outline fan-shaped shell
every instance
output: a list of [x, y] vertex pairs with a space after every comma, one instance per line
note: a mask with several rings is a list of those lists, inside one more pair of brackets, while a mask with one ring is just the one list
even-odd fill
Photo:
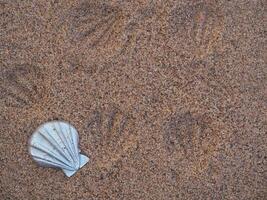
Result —
[[76, 173], [78, 169], [84, 166], [89, 160], [87, 156], [80, 154], [80, 149], [79, 151], [78, 145], [79, 139], [77, 130], [73, 126], [66, 122], [60, 121], [52, 121], [43, 124], [34, 132], [29, 141], [29, 152], [34, 160], [41, 166], [57, 168], [61, 168], [65, 174], [69, 177]]

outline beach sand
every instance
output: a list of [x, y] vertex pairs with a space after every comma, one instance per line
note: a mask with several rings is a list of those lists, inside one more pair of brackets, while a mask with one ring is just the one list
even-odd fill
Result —
[[[0, 48], [0, 200], [21, 200], [116, 199], [229, 199], [233, 200], [262, 199], [266, 198], [267, 179], [266, 166], [267, 139], [266, 106], [267, 99], [266, 34], [266, 4], [265, 0], [223, 1], [204, 0], [200, 1], [188, 0], [173, 1], [169, 0], [103, 1], [60, 1], [56, 0], [24, 1], [0, 1], [1, 23]], [[53, 120], [64, 120], [76, 127], [79, 133], [81, 152], [91, 158], [89, 162], [72, 177], [67, 178], [61, 170], [39, 167], [28, 154], [28, 139], [41, 123]]]

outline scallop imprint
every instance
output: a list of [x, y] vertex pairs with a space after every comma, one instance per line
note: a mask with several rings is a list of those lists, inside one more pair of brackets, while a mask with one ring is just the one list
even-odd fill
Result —
[[209, 160], [216, 152], [216, 150], [221, 141], [223, 141], [223, 133], [227, 135], [227, 126], [219, 120], [215, 119], [210, 116], [206, 114], [200, 115], [193, 114], [190, 112], [178, 113], [174, 113], [169, 117], [165, 123], [164, 129], [164, 133], [165, 147], [170, 157], [176, 165], [173, 167], [177, 168], [177, 173], [184, 172], [184, 174], [193, 172], [198, 173], [204, 170], [208, 166]]
[[197, 3], [192, 5], [182, 6], [183, 7], [178, 6], [174, 8], [171, 12], [169, 20], [169, 26], [172, 34], [176, 35], [177, 34], [190, 37], [189, 41], [193, 43], [195, 47], [194, 49], [197, 58], [203, 58], [217, 51], [222, 51], [223, 47], [222, 43], [224, 28], [224, 17], [221, 11], [222, 10], [215, 5], [217, 4], [211, 3]]
[[87, 127], [89, 133], [90, 140], [93, 143], [87, 148], [92, 148], [91, 151], [96, 155], [95, 166], [97, 166], [108, 171], [112, 169], [122, 158], [122, 157], [130, 154], [136, 148], [137, 144], [137, 139], [134, 128], [134, 120], [132, 116], [128, 113], [114, 107], [106, 109], [103, 108], [94, 112], [90, 118]]
[[110, 59], [121, 55], [134, 48], [141, 33], [140, 28], [146, 26], [146, 22], [151, 21], [156, 12], [155, 11], [155, 5], [150, 5], [133, 13], [129, 13], [119, 5], [113, 5], [108, 3], [98, 2], [90, 0], [81, 1], [81, 2], [69, 9], [62, 19], [59, 24], [63, 26], [66, 31], [67, 40], [76, 48], [85, 48], [87, 52], [92, 53], [96, 58], [96, 55], [109, 60]]
[[47, 91], [43, 74], [38, 67], [26, 64], [22, 64], [24, 65], [19, 65], [11, 66], [7, 69], [0, 70], [0, 100], [3, 101], [4, 105], [8, 107], [12, 107], [21, 108], [34, 105], [39, 102], [45, 97]]
[[80, 150], [78, 146], [79, 139], [77, 130], [73, 126], [66, 122], [60, 121], [52, 121], [44, 124], [37, 128], [38, 129], [34, 132], [29, 141], [29, 152], [33, 159], [40, 165], [46, 167], [58, 168], [62, 169], [66, 176], [70, 177], [74, 174], [90, 160], [87, 156], [80, 154]]

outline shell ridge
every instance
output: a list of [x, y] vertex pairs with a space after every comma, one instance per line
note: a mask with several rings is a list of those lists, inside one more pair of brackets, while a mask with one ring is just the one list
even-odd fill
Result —
[[[64, 149], [49, 132], [44, 126], [43, 128], [45, 131], [51, 138], [55, 143], [55, 144], [57, 144], [52, 146], [57, 146], [58, 151], [62, 153], [61, 154], [65, 155], [63, 156], [66, 157], [69, 162], [72, 162], [72, 160], [69, 154], [67, 153], [66, 152]], [[59, 147], [61, 148], [58, 148]]]
[[[76, 154], [76, 156], [77, 154], [79, 158], [79, 154], [78, 141], [77, 140], [78, 136], [76, 132], [74, 133], [76, 134], [72, 134], [73, 137], [71, 137], [75, 148]], [[76, 131], [69, 123], [69, 132], [72, 132], [72, 129], [74, 129], [74, 131]], [[73, 138], [75, 137], [76, 135], [76, 138]]]
[[53, 166], [55, 166], [59, 168], [64, 168], [64, 169], [66, 168], [59, 163], [46, 159], [36, 155], [33, 155], [33, 156], [37, 162], [45, 163], [43, 162], [44, 160], [46, 164], [47, 163], [48, 163]]
[[[58, 161], [63, 165], [61, 166], [66, 166], [63, 168], [72, 169], [74, 168], [68, 164], [68, 163], [63, 160], [59, 158], [59, 156], [51, 151], [50, 152], [47, 148], [46, 150], [45, 147], [39, 143], [35, 144], [37, 145], [30, 145], [34, 148], [44, 153], [45, 153]], [[53, 160], [52, 160], [50, 161], [55, 161]]]
[[73, 150], [75, 151], [73, 152], [76, 158], [76, 161], [79, 162], [79, 155], [78, 148], [78, 144], [75, 144], [74, 142], [74, 138], [72, 138], [76, 136], [77, 137], [76, 133], [73, 133], [72, 128], [71, 130], [71, 126], [69, 123], [68, 128], [69, 129], [65, 131], [69, 131], [68, 132], [71, 137], [70, 136], [71, 143], [74, 148]]
[[[54, 138], [49, 135], [50, 139], [45, 136], [45, 134], [40, 131], [37, 132], [41, 135], [39, 136], [42, 136], [50, 145], [51, 143], [51, 147], [52, 145], [56, 151], [63, 157], [64, 157], [66, 161], [71, 162], [66, 156], [64, 153], [65, 152], [60, 151], [62, 150], [58, 148], [58, 144], [59, 145]], [[51, 141], [52, 139], [53, 141], [53, 142]]]
[[57, 128], [54, 122], [53, 124], [54, 130], [55, 130], [59, 137], [62, 142], [67, 149], [67, 151], [71, 158], [71, 162], [74, 167], [75, 165], [75, 161], [73, 155], [71, 153], [70, 147], [68, 145], [67, 139], [65, 137], [64, 133], [61, 132], [61, 130], [57, 130]]
[[[63, 135], [66, 141], [66, 142], [68, 145], [70, 152], [72, 155], [73, 160], [77, 163], [78, 161], [77, 156], [74, 151], [74, 146], [75, 146], [72, 141], [72, 137], [71, 132], [67, 132], [69, 136], [68, 138], [70, 139], [68, 141], [63, 132], [62, 126], [61, 126], [59, 122], [58, 125], [62, 135]], [[64, 130], [66, 131], [65, 128]]]

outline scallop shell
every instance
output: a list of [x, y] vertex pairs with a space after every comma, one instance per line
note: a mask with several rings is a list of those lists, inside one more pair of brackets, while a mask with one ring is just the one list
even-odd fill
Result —
[[70, 177], [74, 174], [90, 160], [87, 156], [80, 154], [80, 149], [79, 151], [78, 145], [79, 139], [77, 130], [73, 126], [66, 122], [60, 121], [52, 121], [43, 124], [34, 132], [29, 141], [29, 152], [33, 159], [40, 165], [46, 167], [61, 168], [66, 176]]

